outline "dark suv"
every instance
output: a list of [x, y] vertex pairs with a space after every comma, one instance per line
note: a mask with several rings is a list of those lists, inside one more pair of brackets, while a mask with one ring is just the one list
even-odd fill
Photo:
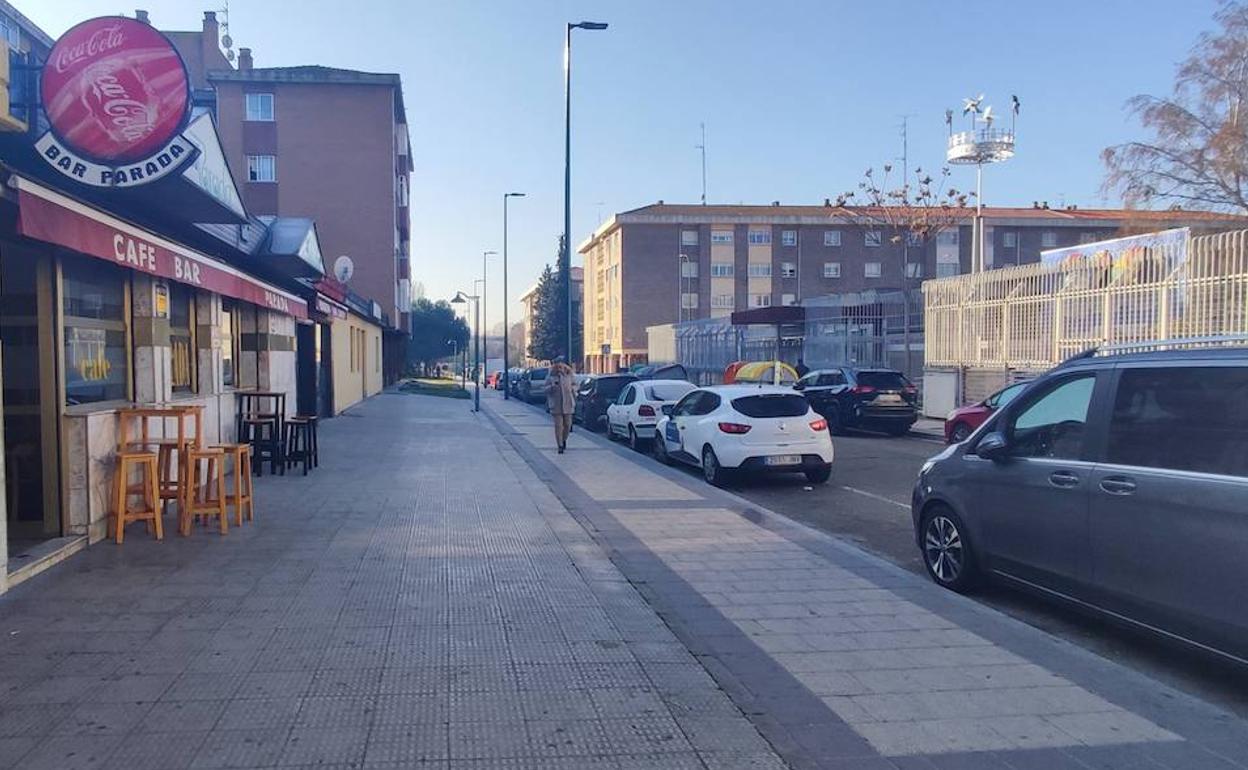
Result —
[[834, 434], [843, 434], [849, 427], [881, 431], [894, 435], [905, 435], [918, 418], [917, 388], [898, 371], [872, 368], [834, 367], [811, 372], [802, 377], [794, 387], [805, 395], [812, 407], [828, 421], [830, 429]]
[[912, 509], [917, 544], [932, 580], [952, 590], [966, 590], [983, 578], [997, 579], [1102, 612], [1115, 619], [1248, 661], [1248, 428], [1248, 348], [1209, 348], [1079, 357], [1054, 368], [997, 411], [964, 443], [951, 446], [924, 465], [913, 492]]
[[595, 431], [606, 424], [606, 408], [615, 401], [624, 387], [639, 378], [632, 374], [605, 374], [595, 376], [583, 382], [576, 393], [573, 420]]

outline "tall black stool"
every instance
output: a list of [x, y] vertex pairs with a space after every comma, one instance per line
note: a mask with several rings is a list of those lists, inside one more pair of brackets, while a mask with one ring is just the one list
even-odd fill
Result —
[[285, 456], [285, 464], [292, 467], [297, 463], [302, 463], [303, 475], [307, 475], [310, 467], [315, 467], [316, 462], [315, 439], [315, 418], [296, 416], [286, 421]]

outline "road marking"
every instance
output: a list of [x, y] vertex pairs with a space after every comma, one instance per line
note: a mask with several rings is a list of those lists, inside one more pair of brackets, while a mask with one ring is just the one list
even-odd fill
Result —
[[878, 494], [848, 486], [841, 486], [840, 488], [857, 494], [906, 509], [911, 509], [909, 504], [899, 502]]

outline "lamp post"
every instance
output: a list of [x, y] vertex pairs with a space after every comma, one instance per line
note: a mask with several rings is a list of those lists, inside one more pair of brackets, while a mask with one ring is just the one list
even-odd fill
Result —
[[459, 348], [457, 340], [447, 340], [446, 344], [453, 344], [453, 356], [452, 354], [453, 361], [458, 361], [459, 355]]
[[[483, 264], [481, 299], [481, 316], [485, 326], [488, 326], [488, 315], [486, 311], [488, 307], [486, 278], [488, 274], [487, 265], [487, 258], [492, 255], [497, 255], [496, 251], [483, 251], [482, 265]], [[488, 359], [488, 340], [487, 329], [483, 328], [480, 330], [482, 354], [481, 363], [482, 369], [481, 378], [483, 382], [487, 374], [484, 369]]]
[[685, 307], [684, 305], [685, 283], [685, 266], [690, 260], [688, 255], [683, 252], [679, 254], [678, 261], [678, 321], [683, 323]]
[[525, 197], [525, 193], [517, 192], [511, 192], [503, 194], [503, 262], [502, 266], [503, 274], [503, 358], [504, 366], [503, 373], [504, 383], [503, 388], [505, 401], [510, 399], [509, 335], [508, 312], [509, 297], [508, 292], [508, 199], [514, 197]]
[[571, 187], [570, 134], [571, 128], [570, 117], [571, 95], [571, 37], [573, 29], [582, 29], [592, 31], [607, 30], [608, 24], [599, 22], [582, 21], [578, 23], [570, 23], [566, 24], [565, 47], [565, 133], [564, 225], [561, 264], [565, 279], [564, 292], [564, 305], [566, 310], [567, 326], [566, 359], [571, 365], [573, 356], [573, 347], [572, 288], [570, 246], [570, 222], [571, 218], [570, 203]]
[[[474, 332], [473, 336], [474, 350], [474, 411], [479, 411], [480, 395], [480, 382], [479, 378], [480, 360], [480, 338], [479, 334], [480, 326], [480, 294], [466, 295], [461, 290], [451, 302], [455, 304], [461, 304], [470, 301], [474, 302]], [[477, 284], [483, 283], [483, 279], [476, 279], [473, 283], [475, 289]]]

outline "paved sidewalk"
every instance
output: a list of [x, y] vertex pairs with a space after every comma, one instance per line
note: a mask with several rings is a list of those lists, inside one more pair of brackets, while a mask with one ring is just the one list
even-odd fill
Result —
[[669, 468], [577, 428], [564, 456], [556, 456], [548, 417], [524, 405], [491, 397], [482, 402], [502, 432], [584, 525], [617, 565], [790, 766], [852, 768], [1248, 768], [1248, 727], [1234, 716], [956, 595], [836, 539], [794, 523], [705, 484], [693, 474]]
[[28, 770], [318, 767], [323, 768], [783, 768], [769, 744], [486, 418], [469, 412], [465, 401], [386, 393], [321, 426], [322, 467], [310, 474], [258, 480], [256, 521], [223, 537], [203, 530], [157, 544], [136, 529], [122, 547], [103, 542], [0, 598], [0, 767]]

